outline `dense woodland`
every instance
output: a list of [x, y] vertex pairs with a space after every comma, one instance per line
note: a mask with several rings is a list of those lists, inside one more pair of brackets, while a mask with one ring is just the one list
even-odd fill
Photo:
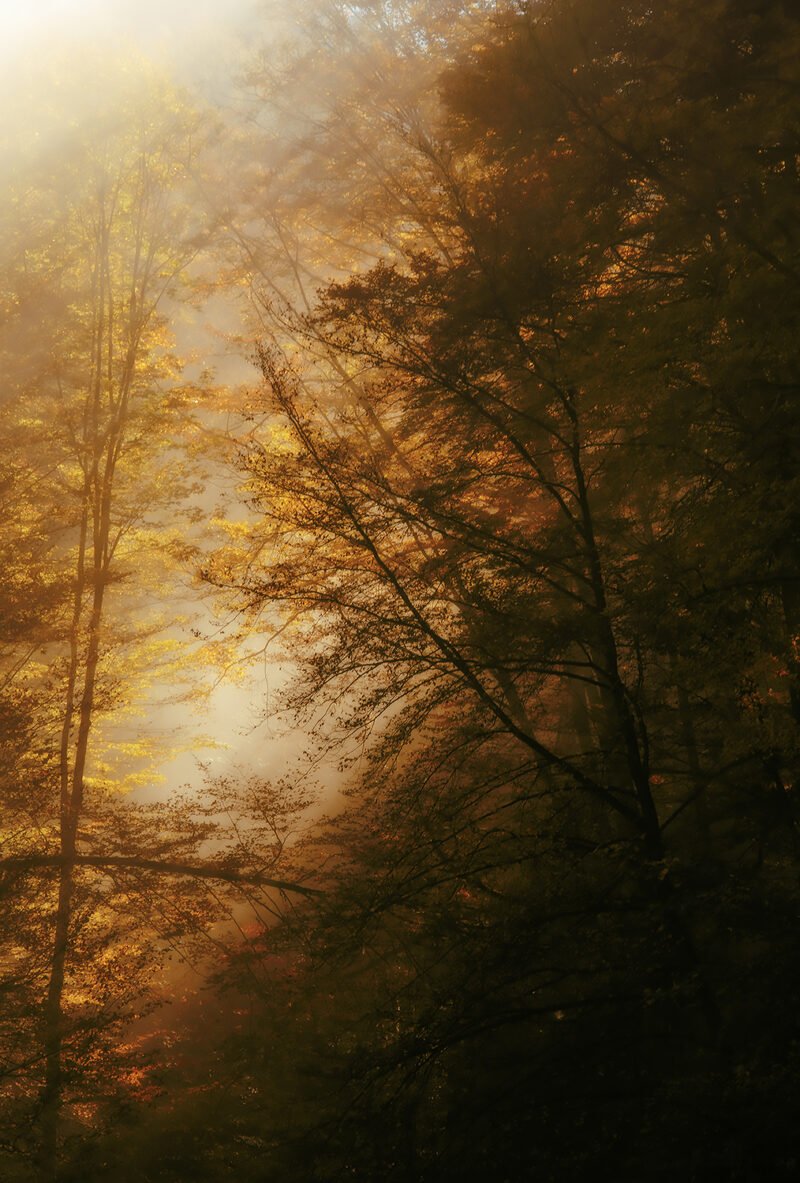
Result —
[[[0, 1177], [10, 1183], [273, 1183], [556, 1183], [793, 1180], [800, 1163], [800, 837], [796, 789], [800, 709], [800, 11], [788, 0], [370, 0], [261, 8], [229, 107], [212, 106], [143, 63], [48, 64], [57, 81], [25, 99], [29, 127], [5, 143], [1, 249], [0, 758]], [[202, 775], [178, 792], [148, 791], [169, 753], [207, 740], [152, 727], [160, 701], [202, 706], [211, 684], [251, 655], [291, 671], [263, 709], [305, 737], [295, 760], [262, 774]], [[224, 382], [196, 349], [195, 326], [215, 319], [231, 353], [251, 362], [252, 381]], [[222, 506], [208, 488], [237, 488]]]

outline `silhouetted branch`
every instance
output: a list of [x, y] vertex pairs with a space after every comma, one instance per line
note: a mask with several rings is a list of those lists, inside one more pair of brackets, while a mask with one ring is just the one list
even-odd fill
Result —
[[100, 870], [113, 869], [150, 871], [157, 874], [182, 875], [200, 879], [208, 879], [254, 886], [262, 886], [311, 897], [323, 894], [319, 889], [269, 877], [256, 873], [243, 872], [213, 864], [193, 864], [163, 861], [136, 856], [98, 855], [82, 855], [68, 856], [57, 854], [15, 856], [0, 860], [0, 872], [8, 869], [27, 870], [60, 868], [69, 864], [76, 867], [92, 867]]

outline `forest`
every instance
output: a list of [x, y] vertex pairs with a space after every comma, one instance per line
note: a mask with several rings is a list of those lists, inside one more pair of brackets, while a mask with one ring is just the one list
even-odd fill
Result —
[[6, 65], [0, 176], [0, 1180], [13, 1183], [761, 1183], [797, 1178], [800, 1154], [800, 353], [800, 8], [780, 0], [253, 0], [233, 32], [213, 2], [204, 62], [186, 34], [180, 68], [134, 44], [58, 42]]

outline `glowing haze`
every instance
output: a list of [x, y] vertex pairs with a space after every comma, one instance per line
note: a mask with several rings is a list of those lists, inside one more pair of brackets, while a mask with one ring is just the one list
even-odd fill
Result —
[[[236, 86], [233, 82], [255, 40], [264, 34], [259, 0], [0, 0], [0, 177], [3, 173], [9, 144], [33, 138], [52, 156], [54, 170], [59, 167], [60, 140], [50, 130], [51, 116], [37, 106], [36, 99], [58, 93], [59, 103], [66, 105], [67, 124], [94, 118], [99, 89], [80, 73], [98, 60], [119, 62], [124, 71], [126, 59], [154, 62], [161, 74], [200, 92], [212, 109], [226, 106]], [[265, 716], [272, 692], [287, 676], [278, 668], [266, 662], [255, 685], [220, 682], [205, 705], [203, 730], [220, 748], [214, 755], [201, 745], [197, 752], [187, 751], [161, 768], [168, 787], [198, 778], [195, 765], [198, 755], [217, 767], [229, 760], [249, 760], [254, 768], [282, 767], [297, 747], [297, 739], [277, 736]], [[253, 376], [250, 367], [229, 352], [214, 333], [206, 331], [207, 312], [192, 316], [184, 310], [175, 322], [181, 348], [202, 354], [203, 364], [213, 367], [233, 383]], [[170, 703], [171, 686], [165, 688], [166, 698], [151, 702], [144, 718], [117, 724], [115, 736], [133, 741], [142, 728], [153, 734], [191, 734], [196, 721], [190, 706]], [[66, 63], [73, 63], [82, 85], [64, 85], [61, 77]], [[232, 314], [220, 298], [213, 309], [224, 330]], [[182, 602], [180, 590], [174, 603], [176, 613], [197, 609], [192, 601]], [[159, 796], [165, 791], [157, 782], [152, 795]], [[230, 756], [221, 754], [228, 744]]]
[[168, 61], [178, 73], [206, 82], [212, 65], [224, 74], [227, 50], [234, 47], [239, 32], [251, 22], [258, 7], [257, 0], [33, 0], [26, 4], [16, 0], [0, 0], [0, 58], [6, 61], [28, 57], [42, 47], [78, 43], [86, 45], [109, 44], [115, 48], [130, 47], [149, 57]]

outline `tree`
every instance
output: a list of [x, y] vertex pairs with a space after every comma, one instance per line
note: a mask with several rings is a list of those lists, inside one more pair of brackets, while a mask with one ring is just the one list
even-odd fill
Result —
[[[629, 1179], [725, 1170], [740, 1153], [746, 1178], [763, 1171], [761, 1133], [734, 1134], [723, 1111], [758, 1110], [774, 1170], [786, 1173], [794, 1148], [779, 1093], [795, 1062], [776, 1033], [794, 1031], [792, 976], [798, 950], [783, 921], [794, 897], [794, 816], [787, 790], [796, 761], [791, 626], [793, 479], [774, 443], [776, 429], [793, 442], [795, 240], [785, 217], [798, 186], [790, 128], [797, 95], [786, 50], [799, 31], [781, 5], [625, 6], [607, 14], [588, 4], [519, 5], [486, 24], [440, 80], [446, 108], [412, 153], [447, 249], [412, 231], [411, 246], [323, 289], [314, 308], [282, 315], [293, 346], [260, 353], [270, 408], [280, 424], [256, 435], [244, 453], [247, 496], [262, 516], [255, 550], [238, 570], [229, 554], [209, 572], [255, 609], [281, 604], [302, 669], [293, 704], [312, 715], [334, 711], [346, 752], [365, 752], [350, 809], [330, 828], [317, 857], [331, 874], [332, 901], [313, 911], [295, 946], [311, 957], [307, 1022], [320, 1021], [338, 1070], [347, 1134], [334, 1150], [321, 1138], [307, 1176], [328, 1179], [356, 1171], [388, 1178], [515, 1177], [536, 1167], [546, 1177], [586, 1177], [588, 1161], [563, 1147], [578, 1123], [593, 1151]], [[353, 1020], [352, 1042], [330, 1018], [330, 996]], [[647, 1131], [639, 1150], [618, 1137], [634, 1117]], [[662, 1146], [676, 1130], [679, 1150], [661, 1165]], [[704, 1119], [717, 1141], [695, 1153]], [[674, 1097], [681, 1089], [697, 1110], [688, 1118]], [[765, 1014], [764, 995], [779, 998], [777, 1017]], [[317, 1099], [317, 1116], [333, 1119], [327, 1099]], [[581, 1054], [580, 1080], [563, 1062]], [[722, 167], [706, 151], [714, 134]]]
[[[142, 990], [141, 970], [150, 957], [133, 909], [137, 886], [112, 875], [113, 857], [99, 878], [86, 855], [118, 853], [116, 797], [121, 787], [112, 751], [124, 748], [129, 769], [148, 759], [148, 746], [121, 742], [109, 728], [122, 709], [137, 700], [137, 667], [160, 665], [162, 677], [179, 677], [174, 642], [158, 640], [161, 623], [146, 609], [146, 598], [185, 546], [168, 515], [181, 512], [192, 489], [191, 469], [179, 450], [190, 431], [194, 406], [205, 393], [197, 383], [184, 382], [170, 339], [166, 308], [191, 291], [191, 266], [209, 242], [210, 225], [198, 207], [186, 204], [193, 175], [208, 147], [208, 125], [178, 95], [154, 79], [112, 83], [111, 71], [96, 83], [105, 85], [102, 113], [77, 135], [59, 111], [39, 111], [39, 142], [47, 142], [43, 154], [26, 142], [12, 157], [14, 172], [4, 199], [8, 224], [7, 300], [12, 312], [3, 341], [9, 376], [5, 409], [9, 438], [23, 445], [8, 479], [18, 488], [17, 511], [4, 525], [3, 546], [16, 554], [11, 594], [20, 608], [7, 624], [6, 703], [31, 712], [22, 728], [27, 760], [9, 767], [4, 786], [3, 855], [9, 898], [10, 956], [24, 988], [16, 1038], [28, 1050], [11, 1058], [10, 1075], [31, 1082], [44, 1066], [37, 1121], [41, 1136], [38, 1166], [44, 1178], [58, 1174], [60, 1116], [83, 1073], [96, 1074], [101, 1050]], [[151, 825], [127, 823], [146, 854], [195, 849], [203, 833], [186, 820], [183, 834], [154, 835]], [[42, 888], [40, 866], [53, 868]]]

